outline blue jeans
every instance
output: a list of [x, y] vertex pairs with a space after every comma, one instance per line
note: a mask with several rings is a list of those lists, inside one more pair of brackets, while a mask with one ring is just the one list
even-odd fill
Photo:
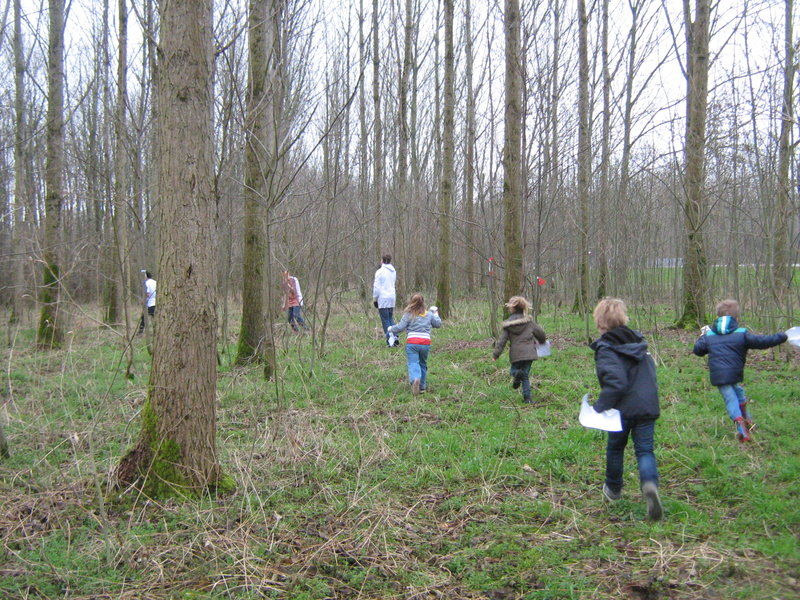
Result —
[[384, 333], [388, 339], [388, 333], [387, 328], [394, 325], [393, 316], [393, 308], [389, 307], [390, 308], [380, 308], [378, 309]]
[[426, 389], [427, 362], [430, 346], [422, 344], [406, 344], [405, 349], [407, 357], [407, 363], [409, 382], [412, 383], [416, 379], [420, 379], [420, 390]]
[[298, 329], [297, 324], [301, 325], [304, 328], [306, 328], [305, 322], [302, 316], [300, 306], [296, 306], [288, 308], [288, 321], [296, 332]]
[[623, 485], [623, 465], [624, 451], [630, 434], [632, 433], [639, 472], [640, 484], [648, 482], [658, 483], [659, 476], [654, 451], [654, 435], [655, 419], [650, 418], [630, 419], [622, 418], [622, 424], [623, 430], [619, 432], [609, 432], [606, 453], [606, 476], [605, 483], [613, 492], [619, 492]]
[[532, 364], [532, 360], [525, 360], [523, 361], [516, 361], [511, 363], [510, 370], [511, 376], [521, 381], [521, 385], [523, 397], [530, 398], [531, 394], [531, 389], [529, 377], [530, 369]]
[[732, 385], [726, 385], [718, 386], [719, 391], [724, 399], [727, 411], [732, 420], [743, 417], [740, 405], [746, 403], [746, 398], [744, 388], [739, 384], [734, 384]]

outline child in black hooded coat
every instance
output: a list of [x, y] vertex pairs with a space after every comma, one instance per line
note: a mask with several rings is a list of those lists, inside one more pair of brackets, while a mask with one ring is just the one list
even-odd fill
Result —
[[660, 411], [654, 361], [648, 351], [648, 346], [641, 334], [627, 327], [628, 318], [624, 301], [613, 298], [604, 298], [594, 310], [594, 319], [601, 336], [589, 346], [595, 351], [596, 372], [601, 388], [599, 396], [593, 407], [598, 413], [613, 408], [620, 411], [622, 419], [622, 432], [609, 432], [606, 453], [606, 476], [602, 491], [608, 500], [618, 500], [621, 496], [623, 481], [623, 464], [624, 452], [629, 436], [633, 437], [640, 478], [641, 489], [648, 506], [648, 517], [656, 521], [662, 517], [663, 511], [658, 491], [659, 476], [654, 451], [654, 427]]

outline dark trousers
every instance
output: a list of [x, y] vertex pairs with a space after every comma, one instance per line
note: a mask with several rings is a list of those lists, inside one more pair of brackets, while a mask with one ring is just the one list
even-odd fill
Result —
[[658, 483], [659, 476], [654, 451], [654, 436], [655, 418], [634, 418], [630, 419], [622, 418], [622, 432], [609, 432], [606, 453], [606, 484], [613, 492], [619, 492], [623, 485], [623, 458], [629, 435], [633, 437], [634, 447], [638, 465], [640, 484], [652, 481]]
[[301, 306], [293, 306], [288, 309], [288, 321], [296, 332], [298, 329], [297, 325], [299, 324], [301, 326], [305, 329], [306, 325], [301, 313]]
[[394, 325], [393, 316], [393, 308], [389, 308], [379, 308], [378, 310], [380, 317], [384, 333], [388, 339], [388, 333], [387, 328]]
[[[140, 334], [144, 332], [145, 327], [146, 323], [145, 321], [146, 317], [144, 311], [141, 316], [140, 321], [138, 327], [138, 333]], [[153, 318], [155, 314], [155, 306], [147, 306], [146, 311], [149, 318]]]
[[525, 360], [521, 361], [515, 361], [511, 363], [510, 370], [510, 375], [521, 382], [521, 390], [524, 398], [530, 398], [531, 394], [531, 387], [529, 377], [530, 369], [532, 364], [532, 360]]

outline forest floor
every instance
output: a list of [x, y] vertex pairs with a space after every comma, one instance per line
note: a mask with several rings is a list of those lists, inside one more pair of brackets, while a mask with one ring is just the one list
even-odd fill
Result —
[[376, 336], [376, 311], [333, 314], [322, 357], [312, 351], [320, 337], [282, 333], [278, 383], [262, 381], [260, 367], [230, 368], [233, 339], [221, 351], [217, 442], [223, 467], [238, 483], [234, 494], [196, 501], [159, 501], [106, 489], [114, 466], [138, 434], [138, 413], [145, 398], [149, 358], [142, 338], [136, 338], [135, 381], [124, 380], [119, 337], [90, 323], [75, 322], [66, 348], [46, 353], [33, 349], [32, 330], [19, 330], [3, 355], [3, 422], [13, 455], [0, 464], [0, 598], [96, 599], [323, 598], [654, 599], [787, 599], [800, 597], [800, 389], [798, 378], [800, 355], [779, 351], [751, 352], [746, 381], [756, 426], [753, 444], [738, 444], [718, 393], [709, 385], [704, 361], [690, 354], [695, 334], [667, 329], [668, 316], [632, 325], [643, 329], [657, 362], [662, 412], [655, 434], [666, 516], [662, 522], [648, 523], [638, 487], [633, 449], [627, 450], [624, 498], [611, 505], [602, 498], [605, 434], [578, 425], [579, 398], [597, 388], [584, 320], [549, 310], [540, 320], [554, 343], [553, 355], [532, 365], [535, 406], [527, 406], [510, 386], [507, 353], [494, 364], [484, 309], [462, 303], [462, 311], [435, 333], [429, 363], [429, 393], [413, 398], [406, 382], [404, 349], [388, 349]]

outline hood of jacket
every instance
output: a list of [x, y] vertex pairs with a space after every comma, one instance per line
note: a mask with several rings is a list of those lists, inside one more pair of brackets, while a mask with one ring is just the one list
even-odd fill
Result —
[[731, 316], [721, 316], [716, 319], [710, 327], [711, 331], [718, 335], [726, 335], [735, 332], [738, 328], [738, 323], [736, 318]]
[[386, 269], [393, 273], [395, 273], [395, 268], [390, 264], [385, 264], [385, 263], [381, 265], [381, 269], [382, 268]]
[[521, 330], [528, 323], [532, 322], [533, 320], [532, 316], [526, 315], [522, 313], [514, 313], [509, 316], [509, 318], [502, 322], [502, 327], [511, 331], [517, 332], [517, 330]]
[[640, 333], [631, 329], [626, 326], [620, 326], [603, 334], [599, 339], [590, 344], [590, 348], [595, 351], [602, 347], [607, 347], [619, 354], [630, 358], [640, 362], [647, 356], [648, 345]]

